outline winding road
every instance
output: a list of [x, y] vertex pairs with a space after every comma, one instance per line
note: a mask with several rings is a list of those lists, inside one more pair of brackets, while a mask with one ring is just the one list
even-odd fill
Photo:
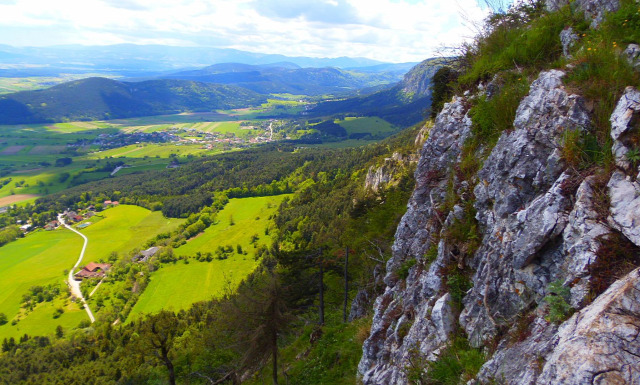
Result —
[[88, 242], [88, 238], [84, 235], [78, 231], [74, 229], [65, 222], [62, 214], [58, 214], [58, 221], [65, 227], [75, 233], [79, 235], [84, 239], [84, 243], [80, 254], [78, 259], [76, 263], [73, 267], [69, 272], [67, 282], [70, 288], [72, 296], [80, 299], [91, 321], [91, 323], [95, 323], [95, 318], [82, 293], [80, 289], [80, 281], [76, 281], [73, 276], [75, 269], [79, 266], [82, 261]]

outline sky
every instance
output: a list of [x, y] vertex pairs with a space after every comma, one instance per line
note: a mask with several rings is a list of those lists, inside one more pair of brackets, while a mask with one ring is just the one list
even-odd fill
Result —
[[457, 46], [474, 36], [476, 27], [488, 12], [474, 0], [0, 0], [0, 43], [15, 46], [44, 46], [73, 44], [100, 45], [127, 43], [232, 48], [254, 52], [316, 57], [363, 57], [388, 62], [415, 62], [430, 57], [447, 54], [446, 48]]

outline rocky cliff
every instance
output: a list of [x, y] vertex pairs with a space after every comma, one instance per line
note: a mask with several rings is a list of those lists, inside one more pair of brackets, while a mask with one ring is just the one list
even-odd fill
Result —
[[433, 59], [434, 58], [425, 60], [412, 68], [404, 77], [401, 83], [402, 92], [413, 97], [418, 97], [428, 95], [430, 95], [431, 89], [431, 80], [438, 69], [442, 67], [444, 60], [439, 58]]
[[[640, 384], [640, 269], [640, 190], [638, 162], [631, 162], [629, 152], [637, 151], [637, 120], [640, 116], [640, 92], [629, 86], [610, 117], [612, 149], [617, 169], [605, 174], [575, 169], [563, 158], [563, 144], [572, 133], [580, 134], [592, 131], [591, 112], [583, 97], [564, 88], [565, 71], [551, 70], [541, 72], [517, 107], [512, 129], [503, 132], [475, 175], [464, 180], [460, 177], [463, 148], [473, 129], [468, 107], [491, 86], [455, 98], [442, 109], [423, 147], [415, 174], [416, 186], [396, 233], [392, 257], [387, 261], [384, 293], [375, 300], [371, 332], [364, 345], [358, 372], [364, 384], [414, 384], [416, 361], [428, 362], [419, 369], [425, 374], [459, 335], [465, 337], [471, 347], [481, 350], [485, 362], [472, 378], [462, 378], [472, 384]], [[580, 5], [590, 10], [587, 0]], [[458, 197], [452, 205], [451, 195]]]

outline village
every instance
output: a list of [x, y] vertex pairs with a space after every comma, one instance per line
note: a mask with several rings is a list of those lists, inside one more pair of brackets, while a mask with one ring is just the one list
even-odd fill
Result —
[[[121, 132], [109, 134], [100, 134], [92, 141], [84, 139], [80, 139], [72, 143], [67, 144], [67, 148], [98, 147], [100, 151], [122, 147], [130, 145], [145, 143], [175, 143], [176, 145], [191, 144], [199, 144], [208, 149], [212, 149], [217, 144], [231, 145], [237, 147], [245, 147], [249, 145], [271, 142], [273, 138], [272, 124], [265, 122], [260, 126], [244, 124], [241, 125], [241, 129], [253, 132], [246, 139], [231, 133], [201, 131], [194, 128], [171, 127], [165, 130], [150, 132], [139, 132], [129, 133]], [[259, 132], [263, 132], [256, 136], [254, 132]]]

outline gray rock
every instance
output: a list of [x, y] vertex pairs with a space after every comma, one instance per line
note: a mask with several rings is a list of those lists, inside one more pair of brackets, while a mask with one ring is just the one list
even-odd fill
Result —
[[570, 50], [575, 44], [579, 39], [579, 37], [574, 31], [571, 27], [567, 27], [560, 34], [560, 38], [562, 46], [563, 51], [563, 55], [568, 58], [571, 58]]
[[439, 340], [440, 343], [445, 343], [449, 340], [449, 336], [455, 331], [456, 323], [456, 318], [453, 310], [451, 306], [451, 295], [447, 293], [437, 300], [432, 310], [431, 318], [434, 322]]
[[569, 178], [568, 174], [562, 174], [547, 193], [537, 198], [525, 209], [520, 211], [515, 214], [516, 223], [510, 224], [518, 227], [518, 231], [512, 231], [513, 237], [512, 248], [514, 268], [521, 269], [530, 264], [538, 251], [550, 240], [558, 236], [564, 229], [568, 221], [568, 210], [571, 202], [564, 196], [561, 185]]
[[[610, 118], [611, 126], [611, 136], [614, 141], [612, 150], [616, 160], [616, 164], [624, 169], [629, 169], [631, 165], [628, 158], [627, 154], [633, 147], [633, 143], [631, 143], [630, 138], [633, 134], [634, 125], [632, 123], [638, 116], [640, 109], [640, 93], [632, 87], [627, 87], [624, 93], [618, 102]], [[640, 149], [634, 148], [636, 151]]]
[[433, 123], [430, 122], [432, 121], [428, 121], [419, 131], [414, 142], [414, 144], [417, 148], [421, 149], [429, 135], [430, 132], [433, 127]]
[[[548, 71], [540, 74], [517, 109], [513, 130], [503, 133], [474, 180], [466, 184], [456, 180], [451, 170], [460, 157], [460, 150], [470, 131], [466, 100], [457, 98], [445, 106], [425, 142], [415, 174], [416, 186], [398, 229], [384, 280], [385, 290], [375, 301], [371, 333], [365, 342], [358, 372], [364, 384], [408, 384], [406, 370], [415, 354], [426, 360], [436, 360], [457, 329], [456, 316], [441, 272], [457, 262], [473, 270], [472, 287], [464, 296], [462, 310], [457, 320], [473, 346], [485, 346], [494, 341], [495, 350], [471, 384], [525, 384], [640, 383], [640, 274], [637, 270], [615, 283], [591, 304], [585, 304], [589, 286], [589, 269], [596, 259], [600, 237], [617, 230], [640, 246], [640, 184], [620, 171], [614, 173], [608, 185], [611, 204], [610, 215], [604, 224], [593, 177], [584, 178], [574, 195], [577, 176], [568, 171], [559, 154], [565, 130], [589, 130], [589, 117], [582, 98], [568, 93], [562, 85], [562, 71]], [[472, 185], [481, 243], [471, 260], [460, 261], [443, 235], [465, 212], [459, 205], [447, 213], [440, 212], [450, 178], [463, 202]], [[559, 279], [571, 289], [571, 305], [579, 311], [561, 326], [544, 320], [548, 306], [544, 300], [550, 283]], [[612, 137], [626, 146], [635, 107], [635, 90], [628, 90], [612, 118]], [[398, 278], [397, 269], [410, 258], [417, 260], [405, 279]], [[429, 264], [423, 256], [437, 242], [436, 260]]]
[[371, 166], [369, 169], [365, 179], [365, 190], [369, 190], [377, 193], [388, 187], [397, 184], [402, 176], [402, 173], [410, 167], [410, 165], [417, 163], [418, 159], [417, 155], [413, 154], [405, 156], [397, 152], [392, 154], [392, 157], [384, 159], [383, 164], [379, 167]]
[[563, 170], [558, 146], [565, 130], [585, 129], [589, 124], [589, 118], [582, 97], [567, 94], [562, 84], [563, 71], [552, 70], [541, 74], [531, 86], [529, 95], [519, 105], [514, 123], [516, 129], [512, 132], [507, 132], [502, 135], [478, 175], [481, 181], [474, 191], [478, 202], [476, 206], [479, 212], [479, 221], [490, 228], [494, 219], [503, 218], [521, 209], [539, 193], [549, 188]]
[[[438, 255], [435, 261], [429, 264], [423, 259], [425, 253], [436, 239], [443, 226], [450, 225], [460, 210], [450, 214], [447, 219], [438, 218], [438, 207], [444, 199], [448, 179], [444, 171], [458, 159], [462, 145], [470, 133], [471, 121], [467, 115], [468, 105], [464, 98], [454, 98], [452, 102], [445, 105], [423, 146], [420, 159], [415, 174], [416, 186], [408, 205], [408, 209], [401, 221], [396, 232], [392, 258], [387, 262], [387, 274], [384, 280], [387, 286], [384, 293], [376, 299], [370, 337], [363, 343], [363, 355], [358, 368], [359, 375], [364, 384], [407, 383], [404, 367], [408, 365], [412, 354], [419, 352], [427, 357], [436, 358], [435, 353], [446, 344], [449, 327], [454, 316], [446, 296], [442, 297], [442, 278], [439, 271], [450, 262], [450, 253], [444, 241], [438, 242]], [[400, 280], [395, 271], [410, 258], [415, 258], [418, 262], [410, 270], [406, 280]], [[431, 317], [438, 302], [436, 321]]]
[[361, 289], [357, 293], [352, 301], [348, 318], [349, 322], [363, 317], [367, 315], [371, 304], [371, 299], [369, 294], [367, 290]]
[[620, 0], [577, 0], [573, 1], [567, 0], [545, 0], [546, 8], [550, 11], [555, 11], [559, 10], [570, 3], [575, 10], [584, 12], [585, 19], [591, 21], [590, 28], [596, 28], [604, 19], [607, 13], [617, 11], [620, 6]]
[[542, 299], [548, 284], [559, 277], [564, 260], [562, 233], [567, 225], [571, 204], [561, 187], [569, 175], [562, 174], [564, 167], [560, 157], [559, 147], [565, 130], [586, 130], [589, 126], [589, 118], [582, 98], [567, 93], [562, 84], [563, 71], [548, 71], [540, 74], [538, 79], [532, 83], [529, 94], [519, 105], [514, 122], [515, 131], [503, 133], [478, 174], [480, 181], [475, 188], [477, 217], [485, 237], [471, 264], [475, 271], [472, 291], [464, 300], [464, 307], [459, 320], [473, 345], [480, 346], [495, 336], [499, 327], [509, 324], [525, 309]]
[[552, 352], [556, 341], [555, 335], [558, 327], [545, 321], [543, 317], [538, 316], [533, 319], [524, 332], [530, 335], [519, 342], [517, 332], [513, 327], [508, 337], [503, 339], [496, 351], [483, 366], [478, 374], [477, 379], [481, 384], [490, 384], [495, 383], [506, 384], [531, 385], [535, 384], [541, 369], [541, 360]]
[[577, 190], [574, 207], [569, 216], [568, 223], [563, 233], [564, 245], [564, 251], [566, 259], [562, 269], [566, 273], [565, 284], [569, 286], [573, 283], [571, 290], [571, 305], [576, 308], [581, 308], [588, 293], [589, 266], [597, 260], [596, 252], [600, 244], [599, 238], [611, 232], [609, 226], [602, 222], [594, 207], [594, 194], [593, 187], [594, 177], [587, 177], [581, 184]]
[[636, 44], [629, 44], [623, 53], [624, 53], [625, 56], [630, 65], [632, 65], [635, 69], [640, 70], [640, 45]]
[[557, 345], [552, 354], [546, 358], [546, 362], [537, 383], [542, 384], [640, 384], [640, 301], [640, 269], [636, 269], [622, 279], [617, 281], [603, 294], [596, 299], [592, 304], [576, 314], [561, 326], [557, 336]]
[[469, 135], [471, 127], [471, 119], [467, 116], [468, 104], [465, 99], [454, 97], [451, 103], [446, 103], [441, 113], [437, 116], [435, 124], [421, 151], [421, 156], [414, 174], [416, 185], [413, 193], [408, 203], [407, 211], [401, 220], [396, 232], [392, 258], [387, 263], [387, 275], [384, 282], [393, 287], [395, 280], [393, 273], [409, 256], [416, 257], [422, 257], [429, 247], [440, 227], [437, 210], [434, 204], [440, 204], [444, 199], [446, 183], [446, 170], [457, 160], [464, 141]]
[[640, 184], [636, 181], [631, 181], [631, 178], [619, 171], [615, 171], [612, 176], [607, 186], [609, 190], [610, 204], [610, 211], [609, 222], [611, 226], [623, 233], [628, 239], [636, 245], [640, 246]]

